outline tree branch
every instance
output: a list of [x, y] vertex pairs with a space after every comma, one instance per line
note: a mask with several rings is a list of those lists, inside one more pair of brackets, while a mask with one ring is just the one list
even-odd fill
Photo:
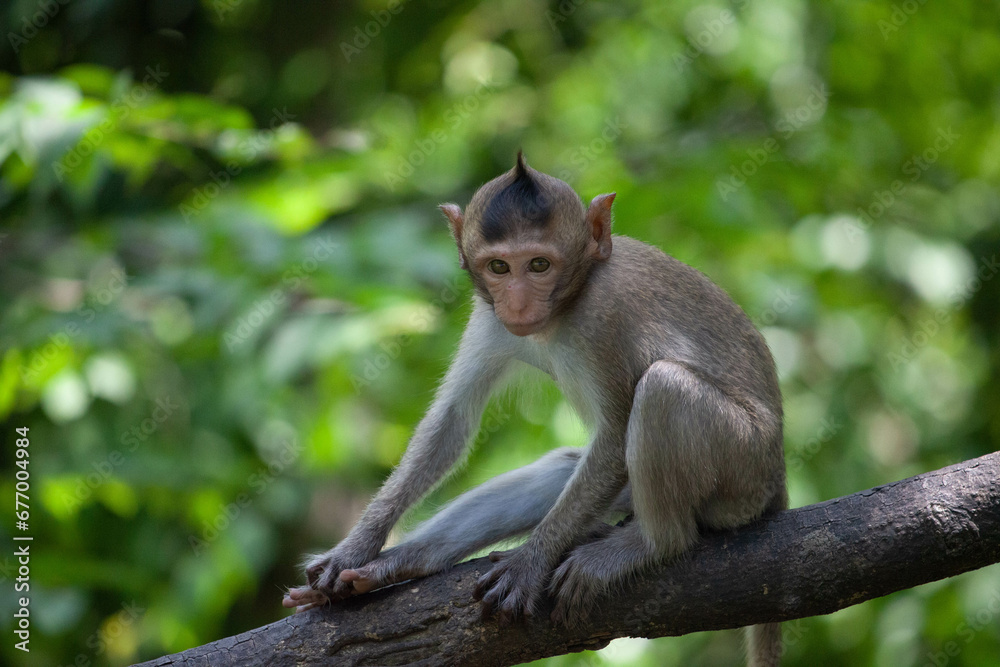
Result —
[[640, 577], [593, 611], [587, 623], [572, 629], [552, 627], [545, 612], [530, 621], [500, 628], [495, 621], [481, 621], [471, 593], [479, 574], [491, 566], [486, 558], [458, 565], [450, 571], [364, 595], [333, 607], [301, 613], [245, 633], [145, 663], [141, 666], [314, 665], [510, 665], [548, 656], [601, 647], [621, 636], [661, 637], [825, 614], [886, 594], [1000, 562], [1000, 452], [826, 502], [784, 512], [765, 522], [736, 531], [707, 535], [679, 562]]

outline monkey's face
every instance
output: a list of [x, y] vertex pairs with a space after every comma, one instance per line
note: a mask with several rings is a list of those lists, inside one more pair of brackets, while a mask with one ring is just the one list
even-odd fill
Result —
[[558, 284], [561, 271], [565, 269], [565, 262], [558, 245], [542, 241], [502, 242], [482, 246], [472, 259], [470, 269], [480, 277], [490, 295], [496, 316], [508, 331], [518, 336], [525, 336], [541, 331], [552, 321], [552, 295]]
[[465, 213], [455, 204], [443, 204], [439, 207], [448, 219], [459, 251], [460, 267], [469, 271], [479, 295], [493, 306], [497, 318], [514, 335], [525, 336], [546, 330], [585, 283], [592, 262], [609, 260], [612, 250], [611, 227], [611, 207], [615, 193], [596, 196], [585, 212], [577, 195], [566, 182], [530, 169], [519, 151], [516, 167], [484, 185], [475, 193]]

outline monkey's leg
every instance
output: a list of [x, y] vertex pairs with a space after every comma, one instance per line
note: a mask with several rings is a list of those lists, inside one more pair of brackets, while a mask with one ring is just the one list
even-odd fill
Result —
[[[661, 361], [652, 364], [637, 385], [626, 437], [626, 466], [631, 487], [635, 520], [601, 540], [577, 546], [555, 572], [550, 586], [558, 601], [552, 618], [565, 623], [575, 622], [587, 611], [594, 599], [639, 570], [675, 557], [689, 548], [696, 541], [699, 511], [731, 474], [753, 475], [755, 445], [750, 442], [758, 433], [747, 412], [711, 384], [702, 380], [682, 365]], [[761, 513], [765, 504], [761, 498], [741, 498], [743, 504], [759, 504], [740, 518]]]
[[[446, 569], [479, 550], [503, 540], [528, 532], [548, 513], [572, 474], [581, 456], [581, 449], [562, 448], [550, 452], [533, 463], [501, 475], [457, 497], [431, 518], [419, 525], [401, 544], [382, 551], [373, 561], [359, 568], [349, 569], [341, 573], [341, 579], [352, 584], [355, 593], [362, 593], [406, 580], [426, 576]], [[614, 511], [630, 511], [630, 497], [625, 490], [615, 503]], [[610, 527], [601, 522], [594, 529], [594, 537], [606, 535]]]

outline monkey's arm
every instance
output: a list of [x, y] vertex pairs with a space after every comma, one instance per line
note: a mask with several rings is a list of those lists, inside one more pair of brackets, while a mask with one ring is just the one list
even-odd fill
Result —
[[585, 537], [594, 520], [608, 509], [627, 482], [624, 449], [624, 427], [616, 428], [605, 425], [600, 428], [556, 503], [534, 530], [525, 544], [509, 552], [490, 554], [496, 565], [479, 579], [475, 595], [484, 601], [485, 612], [495, 611], [508, 620], [523, 613], [532, 615], [544, 589], [545, 580], [567, 550]]
[[390, 531], [406, 510], [431, 489], [457, 462], [465, 450], [473, 430], [478, 426], [485, 405], [497, 381], [503, 376], [511, 361], [510, 347], [489, 307], [478, 299], [458, 351], [432, 405], [418, 426], [399, 465], [392, 473], [346, 538], [331, 550], [312, 559], [306, 567], [310, 588], [293, 589], [285, 603], [288, 607], [347, 597], [351, 592], [351, 584], [338, 578], [342, 570], [360, 567], [375, 558], [384, 544]]
[[625, 436], [624, 427], [618, 429], [606, 425], [601, 427], [583, 456], [574, 474], [567, 484], [555, 505], [534, 530], [529, 541], [540, 558], [544, 558], [553, 567], [567, 550], [586, 536], [593, 521], [605, 513], [628, 481], [625, 462], [624, 440]]
[[384, 484], [345, 541], [363, 541], [370, 550], [368, 561], [378, 553], [392, 528], [407, 510], [426, 493], [450, 470], [463, 454], [474, 430], [479, 424], [484, 407], [496, 383], [507, 367], [511, 358], [505, 351], [492, 315], [477, 308], [469, 322], [456, 357], [438, 391], [435, 400], [415, 431], [401, 461]]

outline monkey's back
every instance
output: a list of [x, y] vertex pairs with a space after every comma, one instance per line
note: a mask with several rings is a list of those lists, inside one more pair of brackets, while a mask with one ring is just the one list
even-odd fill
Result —
[[[701, 272], [654, 247], [626, 236], [614, 236], [611, 258], [607, 262], [595, 265], [590, 280], [568, 315], [586, 336], [606, 336], [597, 346], [614, 348], [629, 347], [628, 353], [614, 357], [637, 360], [635, 367], [614, 369], [634, 385], [651, 363], [661, 359], [679, 362], [698, 373], [735, 399], [755, 398], [780, 417], [781, 399], [773, 359], [763, 337], [744, 312], [725, 291]], [[594, 315], [603, 326], [586, 326]]]

